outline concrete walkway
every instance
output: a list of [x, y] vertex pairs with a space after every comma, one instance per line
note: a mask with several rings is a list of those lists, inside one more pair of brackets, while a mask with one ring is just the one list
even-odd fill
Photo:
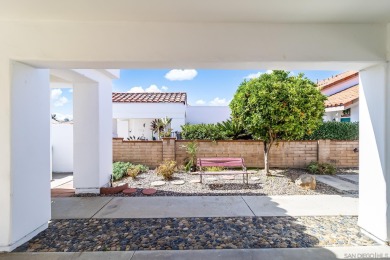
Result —
[[51, 197], [69, 197], [74, 195], [75, 194], [75, 190], [73, 187], [73, 174], [71, 173], [53, 173], [53, 179], [51, 182]]
[[248, 216], [321, 216], [344, 215], [358, 215], [358, 198], [354, 197], [335, 195], [316, 195], [312, 196], [304, 195], [299, 195], [295, 196], [200, 196], [178, 197], [136, 197], [132, 198], [128, 197], [86, 197], [52, 198], [52, 219], [102, 218], [160, 218], [183, 217], [225, 217]]
[[384, 246], [367, 246], [365, 247], [336, 247], [314, 248], [291, 248], [287, 249], [283, 248], [247, 249], [211, 250], [179, 250], [157, 251], [128, 251], [118, 252], [114, 251], [108, 252], [93, 252], [71, 253], [22, 253], [0, 254], [0, 260], [6, 259], [13, 260], [45, 260], [52, 259], [61, 260], [65, 259], [100, 260], [112, 259], [125, 260], [138, 260], [155, 259], [164, 260], [168, 259], [179, 260], [202, 259], [213, 260], [258, 259], [272, 259], [279, 260], [283, 259], [296, 260], [321, 260], [326, 259], [330, 260], [337, 259], [390, 259], [390, 247]]

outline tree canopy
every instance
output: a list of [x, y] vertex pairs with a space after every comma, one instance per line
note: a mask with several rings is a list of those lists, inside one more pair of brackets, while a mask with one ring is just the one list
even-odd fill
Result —
[[[269, 149], [275, 140], [296, 140], [310, 134], [321, 124], [324, 111], [324, 102], [326, 98], [316, 87], [316, 85], [302, 74], [293, 77], [289, 72], [276, 70], [268, 74], [266, 73], [257, 78], [243, 81], [238, 88], [230, 105], [233, 120], [243, 125], [254, 138], [264, 141], [265, 149], [265, 157], [267, 157]], [[266, 172], [268, 166], [266, 160]]]

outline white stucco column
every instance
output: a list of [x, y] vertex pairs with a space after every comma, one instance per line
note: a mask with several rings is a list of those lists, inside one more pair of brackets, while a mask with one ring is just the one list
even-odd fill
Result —
[[46, 228], [51, 215], [50, 206], [50, 106], [49, 71], [45, 69], [38, 69], [16, 62], [10, 62], [5, 59], [0, 59], [0, 87], [1, 91], [0, 100], [0, 201], [1, 208], [0, 213], [0, 251], [10, 251], [27, 241]]
[[99, 188], [108, 185], [112, 171], [112, 93], [111, 81], [108, 80], [97, 83], [78, 83], [74, 84], [74, 142], [74, 186], [77, 193], [99, 193]]
[[359, 157], [360, 172], [359, 181], [359, 226], [366, 232], [383, 241], [390, 241], [390, 213], [388, 205], [390, 201], [390, 123], [389, 115], [390, 109], [390, 84], [389, 79], [390, 73], [389, 66], [387, 63], [365, 69], [360, 72], [360, 91], [359, 96], [360, 115], [359, 144], [360, 142]]

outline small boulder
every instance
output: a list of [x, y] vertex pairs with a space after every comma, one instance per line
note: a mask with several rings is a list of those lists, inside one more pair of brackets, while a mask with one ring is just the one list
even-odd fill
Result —
[[295, 184], [301, 187], [301, 188], [315, 190], [316, 186], [316, 180], [314, 175], [306, 174], [302, 174], [295, 180]]

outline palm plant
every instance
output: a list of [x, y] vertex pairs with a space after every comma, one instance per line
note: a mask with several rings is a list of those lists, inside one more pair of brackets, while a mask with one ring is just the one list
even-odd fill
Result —
[[231, 119], [227, 120], [217, 124], [218, 129], [228, 138], [233, 140], [242, 139], [251, 139], [251, 135], [247, 133], [247, 132], [242, 125]]
[[172, 129], [170, 127], [171, 121], [172, 123], [172, 118], [164, 117], [166, 118], [155, 119], [151, 122], [150, 129], [151, 129], [153, 133], [157, 133], [159, 138], [164, 137], [170, 137]]
[[198, 150], [198, 146], [197, 142], [191, 142], [186, 145], [181, 146], [186, 149], [186, 152], [188, 156], [185, 161], [186, 161], [185, 169], [187, 172], [196, 170], [196, 163], [197, 159], [196, 155]]

